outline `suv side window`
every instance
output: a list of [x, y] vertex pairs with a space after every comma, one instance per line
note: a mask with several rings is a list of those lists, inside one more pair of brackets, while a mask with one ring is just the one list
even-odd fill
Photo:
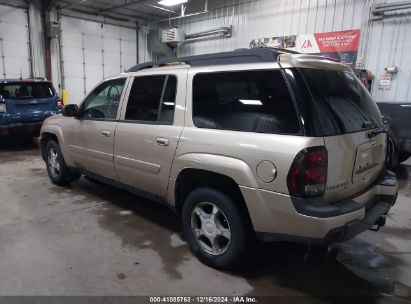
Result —
[[220, 129], [251, 132], [285, 134], [300, 134], [300, 128], [294, 104], [286, 83], [280, 70], [263, 70], [259, 71], [240, 71], [197, 74], [194, 78], [193, 85], [193, 122], [195, 126], [201, 128]]
[[104, 119], [111, 120], [116, 119], [119, 103], [126, 79], [127, 78], [119, 78], [121, 79], [116, 79], [105, 82], [98, 86], [86, 99], [83, 104], [83, 117], [93, 119]]
[[155, 76], [149, 76], [135, 77], [133, 83], [130, 93], [125, 116], [125, 120], [145, 122], [155, 122], [165, 124], [172, 124], [174, 120], [175, 101], [177, 80], [175, 76], [169, 75], [159, 75]]

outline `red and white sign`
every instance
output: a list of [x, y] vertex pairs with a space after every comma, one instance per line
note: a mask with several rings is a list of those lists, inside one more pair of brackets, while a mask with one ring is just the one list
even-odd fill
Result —
[[348, 30], [344, 31], [332, 32], [322, 33], [318, 33], [314, 34], [315, 40], [316, 40], [320, 50], [320, 53], [341, 52], [355, 52], [358, 50], [360, 35], [360, 30]]
[[272, 47], [288, 49], [302, 53], [309, 54], [321, 54], [338, 59], [354, 68], [360, 40], [360, 29], [355, 29], [353, 30], [346, 30], [342, 31], [308, 34], [263, 38], [255, 39], [250, 42], [250, 48]]
[[380, 77], [379, 89], [382, 90], [389, 90], [391, 86], [392, 74], [386, 73], [382, 73]]

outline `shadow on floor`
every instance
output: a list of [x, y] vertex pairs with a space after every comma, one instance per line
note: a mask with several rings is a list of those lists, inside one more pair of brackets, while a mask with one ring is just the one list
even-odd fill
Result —
[[[228, 274], [246, 279], [253, 288], [249, 295], [303, 295], [313, 297], [309, 299], [303, 298], [305, 302], [329, 301], [327, 297], [340, 296], [367, 296], [360, 303], [374, 303], [379, 301], [382, 294], [393, 294], [393, 281], [381, 275], [378, 271], [378, 267], [371, 267], [367, 261], [372, 259], [374, 255], [378, 255], [370, 244], [363, 242], [355, 242], [349, 245], [357, 251], [367, 251], [371, 257], [358, 260], [356, 253], [346, 249], [334, 259], [330, 259], [325, 263], [319, 263], [307, 258], [308, 254], [307, 246], [287, 243], [278, 243], [268, 244], [256, 243], [253, 248], [253, 253], [234, 271]], [[97, 215], [99, 223], [103, 229], [115, 234], [122, 242], [122, 246], [133, 249], [150, 249], [155, 251], [162, 260], [164, 269], [172, 279], [182, 279], [184, 274], [179, 269], [183, 262], [193, 259], [187, 245], [183, 242], [178, 218], [170, 208], [121, 190], [83, 177], [68, 188], [52, 187], [50, 191], [83, 197], [73, 201], [74, 204], [84, 204], [93, 201], [104, 203], [93, 211]], [[20, 154], [39, 154], [37, 143], [33, 140], [29, 142], [0, 143], [0, 163], [2, 153], [13, 154], [14, 151], [28, 151], [23, 153], [16, 153], [16, 158]], [[411, 175], [411, 165], [402, 165], [395, 171], [403, 182], [407, 182]], [[394, 259], [389, 258], [388, 263], [398, 263]], [[138, 264], [138, 254], [136, 254], [136, 264]]]
[[15, 151], [35, 150], [38, 149], [38, 144], [37, 138], [27, 137], [0, 137], [0, 150]]
[[[325, 263], [309, 254], [308, 246], [288, 243], [274, 243], [270, 244], [256, 243], [253, 248], [253, 252], [236, 271], [228, 273], [246, 279], [253, 289], [250, 295], [270, 295], [274, 294], [301, 295], [306, 295], [322, 299], [335, 296], [367, 296], [363, 303], [373, 303], [379, 300], [381, 293], [393, 294], [393, 280], [381, 277], [377, 269], [370, 269], [367, 264], [351, 266], [349, 253], [345, 252], [343, 262], [338, 258], [331, 258]], [[165, 271], [172, 277], [180, 280], [184, 275], [178, 270], [181, 263], [192, 258], [187, 245], [173, 247], [169, 238], [176, 235], [181, 238], [179, 222], [177, 216], [167, 207], [106, 185], [84, 178], [73, 184], [73, 190], [86, 196], [85, 201], [89, 200], [91, 195], [94, 199], [98, 198], [109, 203], [94, 212], [100, 216], [99, 222], [104, 229], [114, 233], [122, 240], [124, 246], [140, 249], [149, 248], [157, 252], [163, 261]], [[367, 243], [357, 243], [358, 249], [365, 248], [369, 250]], [[122, 210], [132, 211], [130, 215], [126, 216], [120, 214]]]
[[407, 164], [402, 164], [393, 170], [396, 174], [399, 180], [407, 181], [411, 180], [411, 165]]

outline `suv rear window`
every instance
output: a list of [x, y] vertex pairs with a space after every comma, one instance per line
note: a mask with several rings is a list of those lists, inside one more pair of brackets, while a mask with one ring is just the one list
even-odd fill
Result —
[[246, 71], [224, 72], [197, 74], [194, 78], [193, 85], [193, 122], [195, 126], [200, 128], [221, 129], [250, 132], [285, 134], [296, 134], [301, 132], [292, 98], [280, 70], [265, 70], [263, 71]]
[[304, 79], [312, 96], [312, 108], [314, 116], [313, 122], [318, 124], [316, 129], [321, 131], [323, 136], [329, 136], [341, 134], [357, 132], [378, 127], [383, 125], [381, 115], [376, 104], [369, 93], [356, 76], [353, 73], [328, 70], [312, 69], [300, 69]]
[[53, 86], [50, 82], [17, 82], [15, 83], [6, 83], [0, 84], [0, 97], [7, 99], [20, 99], [41, 98], [49, 98], [55, 96], [56, 94], [55, 90]]

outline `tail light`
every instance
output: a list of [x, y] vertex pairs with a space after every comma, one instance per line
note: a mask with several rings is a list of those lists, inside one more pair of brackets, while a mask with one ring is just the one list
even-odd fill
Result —
[[290, 195], [302, 197], [312, 197], [324, 195], [327, 180], [328, 160], [328, 154], [326, 148], [322, 146], [323, 147], [310, 147], [299, 152], [294, 161], [288, 175], [287, 182]]
[[63, 100], [61, 98], [57, 98], [56, 101], [56, 106], [58, 109], [62, 109], [64, 107]]

